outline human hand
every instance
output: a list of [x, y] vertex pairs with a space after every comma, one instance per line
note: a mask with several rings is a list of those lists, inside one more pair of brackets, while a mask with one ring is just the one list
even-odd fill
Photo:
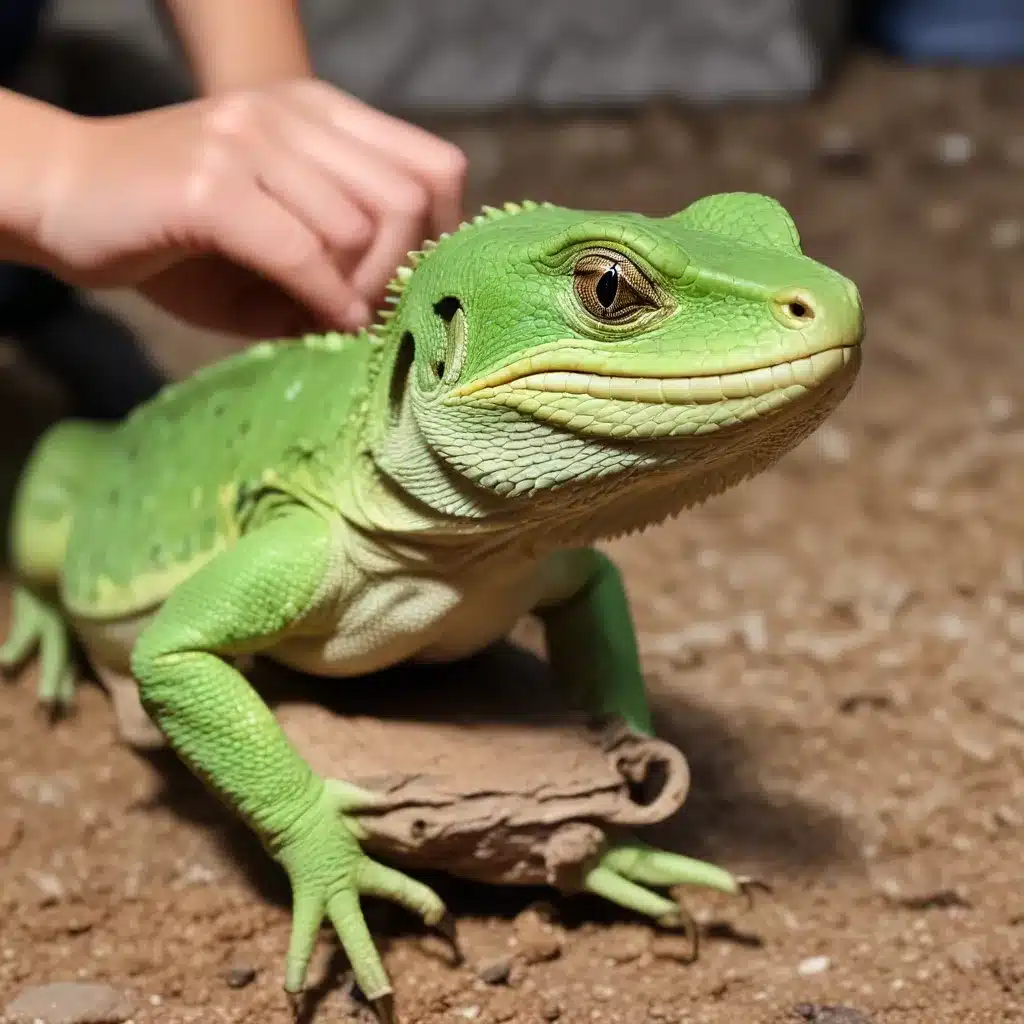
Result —
[[281, 336], [316, 327], [356, 328], [368, 322], [398, 264], [427, 238], [458, 227], [466, 161], [458, 148], [416, 127], [378, 112], [325, 83], [304, 79], [255, 91], [214, 97], [125, 117], [69, 120], [47, 174], [40, 180], [41, 198], [32, 242], [47, 254], [49, 268], [76, 285], [98, 287], [134, 286], [171, 313], [198, 325], [253, 337]]

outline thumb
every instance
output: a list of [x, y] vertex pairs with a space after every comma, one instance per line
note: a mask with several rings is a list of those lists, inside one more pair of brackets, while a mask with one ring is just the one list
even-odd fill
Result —
[[[172, 315], [198, 328], [231, 334], [253, 340], [284, 338], [334, 327], [325, 323], [324, 317], [306, 306], [275, 284], [246, 269], [216, 257], [197, 257], [174, 265], [142, 283], [138, 290], [156, 305]], [[353, 322], [352, 327], [362, 326]]]

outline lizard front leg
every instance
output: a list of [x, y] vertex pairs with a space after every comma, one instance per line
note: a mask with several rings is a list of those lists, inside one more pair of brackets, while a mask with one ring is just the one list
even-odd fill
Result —
[[560, 555], [558, 596], [534, 609], [543, 625], [552, 675], [581, 707], [598, 714], [618, 715], [640, 733], [651, 735], [653, 727], [630, 608], [620, 572], [609, 558], [595, 549], [581, 549]]
[[366, 857], [359, 846], [356, 826], [344, 813], [372, 802], [374, 797], [340, 781], [319, 779], [286, 739], [271, 711], [226, 657], [265, 650], [312, 612], [331, 588], [331, 565], [337, 549], [329, 523], [309, 510], [295, 507], [253, 531], [174, 591], [133, 648], [132, 665], [146, 710], [190, 769], [252, 828], [289, 875], [293, 892], [293, 930], [287, 958], [285, 986], [290, 993], [301, 989], [318, 930], [325, 914], [336, 928], [362, 990], [387, 1017], [391, 1014], [391, 985], [360, 910], [359, 896], [364, 893], [391, 898], [419, 914], [428, 925], [439, 925], [447, 916], [441, 900], [427, 887]]
[[[629, 603], [620, 572], [607, 556], [594, 549], [566, 552], [558, 568], [557, 596], [534, 609], [543, 624], [552, 675], [582, 707], [594, 713], [619, 715], [636, 731], [652, 736], [653, 727]], [[586, 889], [623, 907], [653, 918], [667, 926], [685, 926], [696, 946], [696, 926], [683, 907], [652, 889], [689, 885], [715, 889], [731, 894], [747, 892], [753, 884], [709, 863], [633, 842], [613, 845], [584, 879]]]

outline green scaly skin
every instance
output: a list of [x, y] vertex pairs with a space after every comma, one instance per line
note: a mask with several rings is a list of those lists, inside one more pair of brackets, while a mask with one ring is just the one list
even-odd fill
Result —
[[[554, 676], [592, 710], [618, 714], [645, 732], [651, 723], [628, 603], [618, 571], [593, 543], [656, 523], [766, 468], [811, 432], [842, 399], [856, 376], [863, 325], [854, 284], [802, 254], [793, 221], [775, 201], [754, 194], [712, 195], [663, 220], [627, 213], [589, 213], [530, 203], [489, 211], [411, 260], [392, 284], [394, 305], [377, 327], [355, 338], [332, 335], [261, 344], [170, 388], [114, 429], [77, 422], [61, 423], [42, 439], [24, 475], [14, 512], [12, 548], [20, 580], [14, 623], [0, 659], [9, 668], [42, 649], [41, 699], [66, 704], [72, 695], [65, 623], [78, 635], [94, 665], [136, 678], [144, 708], [184, 762], [257, 833], [293, 885], [294, 925], [285, 978], [288, 991], [299, 991], [323, 916], [335, 926], [366, 995], [389, 1013], [391, 987], [358, 905], [365, 893], [399, 901], [434, 926], [445, 920], [443, 903], [427, 887], [364, 856], [348, 812], [373, 798], [342, 781], [316, 778], [230, 659], [253, 651], [325, 677], [350, 677], [406, 660], [452, 660], [483, 648], [530, 612], [543, 622]], [[737, 893], [741, 883], [719, 867], [630, 844], [612, 848], [585, 878], [588, 890], [671, 926], [686, 921], [678, 904], [655, 890], [688, 883]]]

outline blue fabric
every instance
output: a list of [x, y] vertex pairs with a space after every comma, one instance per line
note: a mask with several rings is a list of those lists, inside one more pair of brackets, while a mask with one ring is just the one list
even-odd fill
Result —
[[46, 6], [46, 0], [0, 0], [0, 84], [4, 81], [27, 55], [39, 33], [42, 15]]
[[998, 63], [1024, 61], [1024, 4], [1019, 0], [885, 0], [877, 5], [873, 28], [877, 39], [891, 51], [913, 61], [947, 61], [967, 63]]

